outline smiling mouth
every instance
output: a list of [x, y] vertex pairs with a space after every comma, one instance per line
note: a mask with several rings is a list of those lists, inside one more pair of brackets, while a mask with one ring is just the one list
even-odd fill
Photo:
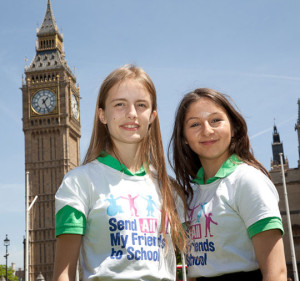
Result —
[[208, 140], [210, 141], [199, 142], [203, 145], [209, 145], [213, 144], [217, 142], [217, 140]]
[[122, 125], [121, 127], [125, 128], [126, 129], [135, 129], [139, 128], [139, 125], [135, 124], [129, 125], [130, 124], [126, 125]]

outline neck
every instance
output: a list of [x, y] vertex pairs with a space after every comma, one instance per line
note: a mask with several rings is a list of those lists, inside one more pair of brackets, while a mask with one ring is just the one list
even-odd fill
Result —
[[122, 149], [118, 149], [118, 147], [115, 143], [113, 150], [109, 152], [109, 153], [127, 167], [127, 169], [131, 171], [133, 173], [137, 172], [141, 167], [142, 166], [141, 149], [141, 145], [139, 144], [130, 144], [126, 145], [122, 144]]
[[211, 178], [216, 175], [216, 174], [222, 165], [228, 158], [230, 155], [226, 153], [221, 157], [220, 157], [217, 159], [200, 159], [204, 172], [204, 182], [206, 183], [209, 178]]

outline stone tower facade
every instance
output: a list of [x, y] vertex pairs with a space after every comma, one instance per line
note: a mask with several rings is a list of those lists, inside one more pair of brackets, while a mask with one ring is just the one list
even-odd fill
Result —
[[29, 281], [35, 280], [41, 272], [46, 281], [51, 281], [53, 272], [55, 245], [55, 211], [54, 196], [66, 172], [80, 164], [80, 139], [81, 135], [80, 114], [80, 97], [79, 88], [76, 84], [76, 78], [68, 66], [65, 57], [62, 34], [58, 30], [52, 9], [50, 0], [47, 0], [46, 13], [42, 24], [37, 31], [36, 54], [29, 66], [25, 68], [25, 78], [22, 82], [23, 118], [23, 129], [25, 137], [25, 170], [29, 172], [29, 204], [37, 194], [38, 198], [29, 214]]
[[[292, 229], [295, 249], [295, 253], [297, 260], [298, 273], [300, 271], [300, 170], [299, 159], [298, 162], [298, 167], [294, 168], [289, 168], [288, 161], [287, 157], [284, 160], [284, 168], [286, 184], [287, 189], [289, 206]], [[293, 271], [291, 253], [289, 237], [288, 233], [287, 216], [287, 212], [286, 210], [282, 176], [280, 162], [279, 153], [283, 153], [283, 145], [280, 141], [279, 133], [277, 131], [276, 126], [274, 126], [272, 150], [273, 152], [273, 158], [271, 161], [271, 169], [270, 173], [272, 180], [276, 187], [278, 191], [280, 199], [279, 206], [282, 218], [285, 234], [283, 237], [285, 250], [285, 255], [287, 264], [288, 272], [288, 276], [293, 278]], [[300, 103], [298, 99], [299, 115], [298, 120], [295, 128], [297, 131], [300, 145]], [[299, 145], [298, 148], [299, 151]]]

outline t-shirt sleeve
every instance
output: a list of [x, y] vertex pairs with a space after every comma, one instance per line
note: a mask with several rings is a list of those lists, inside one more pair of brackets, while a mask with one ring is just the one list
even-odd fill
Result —
[[249, 168], [245, 171], [240, 171], [242, 172], [240, 176], [236, 181], [235, 200], [235, 207], [237, 211], [243, 219], [246, 226], [248, 228], [255, 223], [263, 219], [275, 217], [281, 219], [280, 213], [278, 205], [279, 197], [276, 189], [272, 182], [263, 173], [256, 169], [252, 167], [246, 167]]
[[58, 211], [55, 217], [55, 224], [56, 236], [58, 236], [62, 234], [77, 234], [84, 235], [86, 226], [86, 219], [84, 215], [84, 214], [73, 208], [67, 205]]
[[280, 218], [276, 217], [270, 217], [263, 219], [256, 222], [247, 228], [250, 239], [251, 238], [257, 234], [262, 232], [265, 231], [273, 229], [279, 229], [284, 235], [284, 232], [282, 222]]
[[85, 229], [86, 225], [86, 221], [88, 214], [89, 210], [88, 201], [88, 186], [86, 178], [83, 172], [82, 174], [79, 169], [75, 169], [70, 172], [66, 174], [61, 185], [58, 190], [55, 196], [56, 224], [56, 236], [63, 234], [84, 234]]

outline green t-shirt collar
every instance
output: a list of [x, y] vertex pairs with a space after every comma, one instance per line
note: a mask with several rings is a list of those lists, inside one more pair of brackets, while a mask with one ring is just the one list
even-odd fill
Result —
[[118, 161], [117, 159], [110, 155], [106, 152], [102, 151], [97, 159], [100, 163], [104, 164], [112, 168], [121, 172], [125, 172], [123, 173], [130, 176], [143, 176], [147, 174], [143, 165], [141, 167], [138, 172], [133, 173], [123, 164]]
[[[232, 154], [222, 165], [218, 171], [213, 177], [208, 179], [206, 183], [207, 184], [211, 183], [221, 178], [224, 178], [231, 174], [237, 167], [238, 165], [242, 163], [242, 162], [238, 157], [236, 154]], [[201, 167], [197, 173], [196, 177], [194, 180], [195, 183], [204, 185], [204, 171], [202, 167]]]

